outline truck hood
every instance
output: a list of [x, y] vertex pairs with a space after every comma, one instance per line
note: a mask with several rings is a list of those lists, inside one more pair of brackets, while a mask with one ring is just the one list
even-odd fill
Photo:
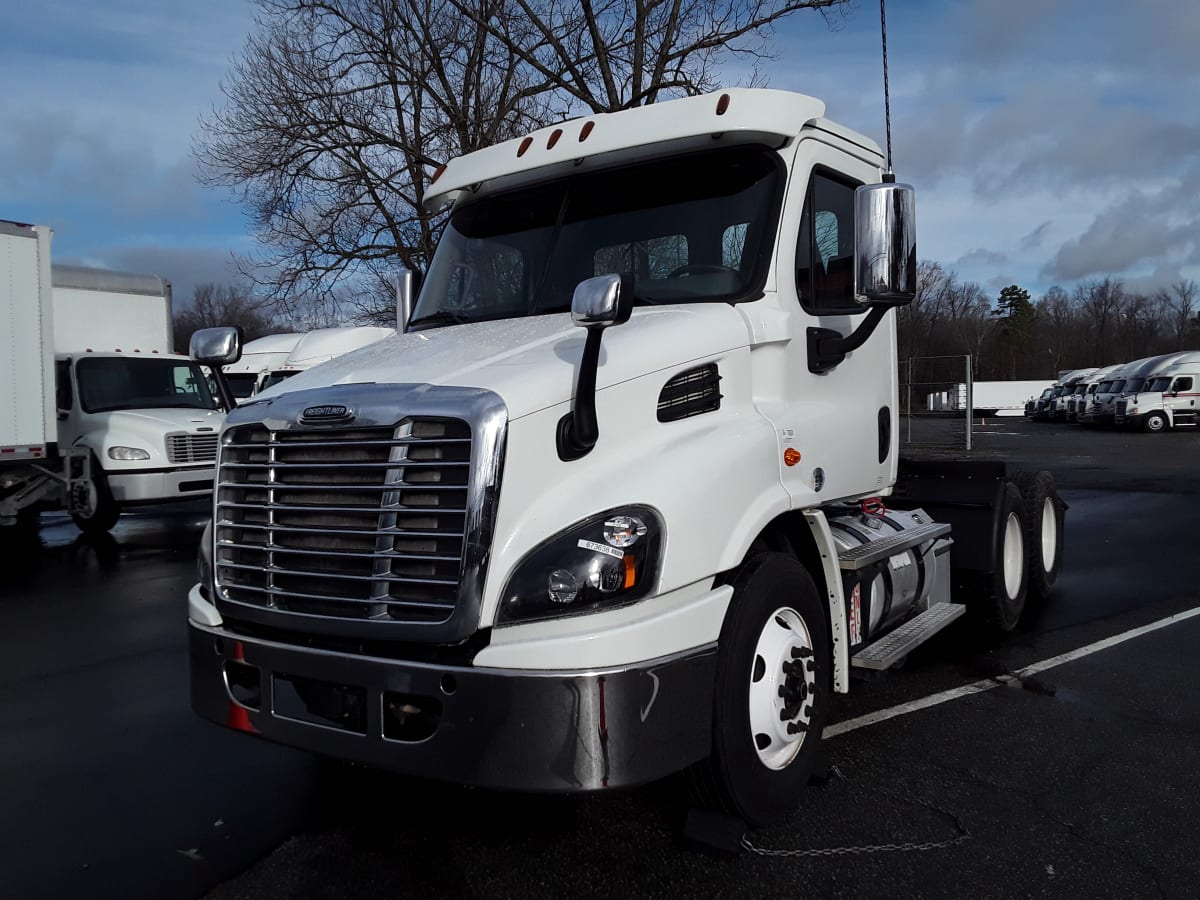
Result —
[[[117, 410], [89, 415], [77, 423], [81, 431], [72, 437], [71, 443], [88, 445], [101, 458], [106, 469], [129, 469], [167, 465], [165, 436], [174, 433], [193, 433], [216, 434], [223, 424], [224, 413], [216, 410], [182, 409], [148, 409], [144, 410]], [[114, 446], [134, 447], [146, 450], [152, 455], [149, 461], [114, 461], [107, 457], [107, 449]]]
[[[396, 335], [306, 371], [254, 397], [255, 402], [288, 392], [338, 384], [380, 383], [421, 384], [484, 388], [502, 396], [512, 420], [571, 399], [585, 339], [585, 329], [574, 326], [568, 313], [535, 317], [464, 324]], [[748, 330], [739, 312], [727, 304], [697, 303], [684, 306], [637, 308], [628, 323], [605, 330], [596, 385], [599, 390], [645, 374], [748, 345]]]

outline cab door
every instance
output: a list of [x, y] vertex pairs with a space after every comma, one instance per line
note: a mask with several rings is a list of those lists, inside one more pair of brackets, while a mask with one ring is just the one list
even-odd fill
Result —
[[1193, 427], [1198, 424], [1197, 417], [1198, 413], [1197, 400], [1200, 395], [1195, 389], [1193, 376], [1178, 376], [1172, 383], [1169, 396], [1164, 395], [1164, 407], [1168, 412], [1173, 427]]

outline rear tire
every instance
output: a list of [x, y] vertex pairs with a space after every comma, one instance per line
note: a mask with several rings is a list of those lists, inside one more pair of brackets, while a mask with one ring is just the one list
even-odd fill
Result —
[[73, 512], [71, 516], [77, 527], [86, 534], [107, 533], [116, 523], [120, 514], [120, 505], [113, 497], [104, 473], [94, 456], [91, 462], [92, 481], [87, 504], [88, 508], [87, 512]]
[[1056, 581], [1063, 562], [1066, 506], [1059, 497], [1053, 476], [1048, 471], [1018, 472], [1013, 481], [1020, 491], [1025, 511], [1026, 539], [1028, 563], [1028, 595], [1042, 601], [1047, 598]]
[[994, 541], [991, 572], [978, 576], [969, 605], [977, 621], [989, 631], [1007, 633], [1015, 628], [1024, 610], [1028, 590], [1029, 570], [1026, 540], [1027, 529], [1024, 503], [1020, 491], [1010, 481], [1002, 488], [994, 522]]
[[793, 811], [819, 759], [820, 739], [828, 713], [831, 660], [827, 619], [820, 596], [809, 573], [795, 558], [783, 553], [760, 553], [744, 564], [734, 584], [734, 593], [721, 631], [714, 691], [711, 757], [694, 770], [697, 791], [704, 803], [736, 816], [752, 826], [762, 826], [779, 820]]

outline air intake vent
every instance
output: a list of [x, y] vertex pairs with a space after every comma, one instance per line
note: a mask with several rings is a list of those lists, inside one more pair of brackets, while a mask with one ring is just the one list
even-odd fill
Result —
[[672, 378], [663, 388], [658, 401], [657, 417], [660, 422], [671, 422], [720, 409], [721, 395], [719, 389], [720, 375], [716, 363], [710, 364], [686, 371]]

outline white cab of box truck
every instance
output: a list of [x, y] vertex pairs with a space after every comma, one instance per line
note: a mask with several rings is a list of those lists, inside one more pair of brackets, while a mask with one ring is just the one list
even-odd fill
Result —
[[242, 349], [241, 359], [237, 363], [224, 368], [225, 379], [236, 401], [240, 403], [255, 395], [264, 388], [273, 370], [286, 364], [289, 356], [303, 336], [301, 333], [280, 333], [266, 336], [247, 342]]
[[396, 334], [395, 328], [372, 326], [341, 326], [314, 330], [303, 334], [286, 358], [273, 366], [263, 380], [259, 390], [267, 390], [300, 373], [350, 352], [375, 343]]
[[1141, 428], [1148, 432], [1157, 433], [1175, 428], [1197, 427], [1197, 400], [1200, 396], [1200, 352], [1188, 351], [1171, 355], [1158, 366], [1133, 393], [1127, 394], [1115, 403], [1115, 421], [1118, 426]]
[[203, 498], [211, 493], [217, 438], [224, 416], [209, 386], [204, 369], [189, 358], [171, 353], [171, 285], [157, 276], [69, 266], [52, 266], [58, 408], [58, 440], [64, 445], [88, 450], [91, 457], [91, 487], [71, 516], [84, 531], [106, 531], [114, 525], [123, 506]]
[[[738, 89], [569, 121], [453, 160], [435, 177], [427, 205], [452, 211], [405, 332], [297, 376], [232, 412], [221, 435], [215, 518], [201, 545], [200, 582], [188, 593], [193, 709], [214, 722], [326, 755], [419, 775], [502, 788], [580, 792], [642, 783], [691, 766], [710, 797], [754, 825], [788, 814], [814, 765], [832, 693], [849, 691], [852, 671], [888, 668], [967, 608], [1000, 631], [1014, 627], [1028, 593], [1048, 591], [1060, 566], [1064, 509], [1046, 472], [1011, 477], [1001, 463], [900, 463], [895, 422], [898, 386], [894, 306], [911, 301], [917, 281], [913, 189], [881, 179], [882, 156], [874, 142], [827, 119], [821, 100], [781, 91]], [[236, 357], [236, 334], [219, 328], [192, 340], [193, 357], [214, 365]]]

